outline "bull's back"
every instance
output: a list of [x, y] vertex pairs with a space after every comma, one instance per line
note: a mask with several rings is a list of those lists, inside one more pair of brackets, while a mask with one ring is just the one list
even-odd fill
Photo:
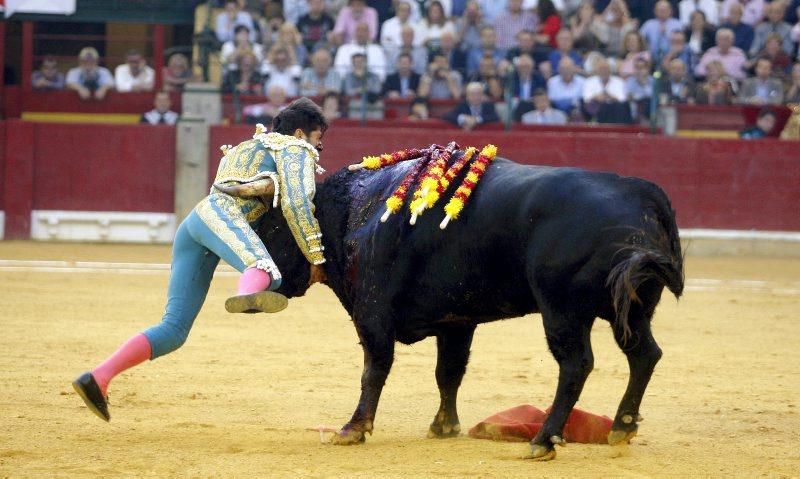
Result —
[[452, 195], [462, 178], [457, 178], [436, 206], [420, 217], [415, 226], [409, 224], [410, 214], [407, 207], [384, 223], [379, 220], [384, 211], [383, 200], [391, 194], [408, 172], [411, 165], [403, 165], [359, 177], [354, 188], [356, 202], [351, 210], [349, 244], [358, 245], [361, 265], [385, 271], [395, 288], [393, 300], [406, 328], [425, 334], [431, 323], [458, 319], [484, 321], [518, 316], [537, 311], [537, 292], [549, 289], [602, 290], [615, 252], [628, 240], [633, 232], [648, 227], [646, 216], [658, 217], [660, 189], [645, 181], [577, 169], [522, 165], [498, 158], [486, 172], [459, 218], [451, 222], [444, 231], [438, 227], [444, 215], [442, 207]]

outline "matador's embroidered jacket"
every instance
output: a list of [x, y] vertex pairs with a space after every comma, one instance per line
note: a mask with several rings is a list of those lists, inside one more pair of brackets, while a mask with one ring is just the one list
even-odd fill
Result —
[[[306, 141], [287, 135], [257, 131], [252, 140], [245, 141], [234, 147], [226, 148], [213, 183], [239, 182], [245, 183], [268, 177], [272, 179], [276, 186], [273, 206], [277, 206], [278, 201], [292, 233], [302, 252], [311, 264], [321, 264], [325, 262], [319, 225], [314, 215], [315, 175], [317, 171], [318, 152]], [[266, 210], [266, 206], [259, 200], [251, 198], [235, 198], [237, 207], [251, 224], [257, 221]], [[217, 194], [212, 188], [212, 195]]]

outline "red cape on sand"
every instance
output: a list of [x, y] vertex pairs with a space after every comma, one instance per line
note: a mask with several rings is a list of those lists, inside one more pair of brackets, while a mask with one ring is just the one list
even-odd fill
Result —
[[[548, 413], [530, 405], [521, 405], [493, 415], [485, 419], [469, 430], [469, 436], [474, 438], [511, 441], [528, 441], [534, 438], [543, 425]], [[601, 416], [574, 408], [567, 421], [563, 431], [563, 439], [568, 442], [606, 444], [613, 420], [606, 416]]]

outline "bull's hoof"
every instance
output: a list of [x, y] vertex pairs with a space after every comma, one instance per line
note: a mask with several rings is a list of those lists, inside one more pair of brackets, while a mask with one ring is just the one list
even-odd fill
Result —
[[531, 458], [536, 461], [549, 461], [555, 459], [557, 454], [555, 448], [552, 446], [548, 446], [540, 444], [531, 444]]
[[612, 429], [607, 436], [607, 440], [609, 444], [613, 446], [625, 443], [627, 444], [638, 434], [636, 429], [628, 431], [616, 429]]
[[444, 424], [432, 423], [427, 434], [427, 438], [436, 438], [440, 439], [456, 437], [460, 435], [461, 428], [459, 423], [453, 424]]
[[352, 445], [364, 443], [366, 439], [365, 435], [363, 432], [352, 429], [343, 429], [340, 431], [331, 438], [330, 443], [334, 445]]

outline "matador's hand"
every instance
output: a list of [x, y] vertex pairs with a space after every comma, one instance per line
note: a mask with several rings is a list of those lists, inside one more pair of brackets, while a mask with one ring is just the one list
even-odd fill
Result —
[[311, 265], [310, 270], [310, 276], [308, 285], [310, 286], [316, 283], [323, 283], [323, 284], [327, 282], [327, 276], [322, 266], [320, 265]]

